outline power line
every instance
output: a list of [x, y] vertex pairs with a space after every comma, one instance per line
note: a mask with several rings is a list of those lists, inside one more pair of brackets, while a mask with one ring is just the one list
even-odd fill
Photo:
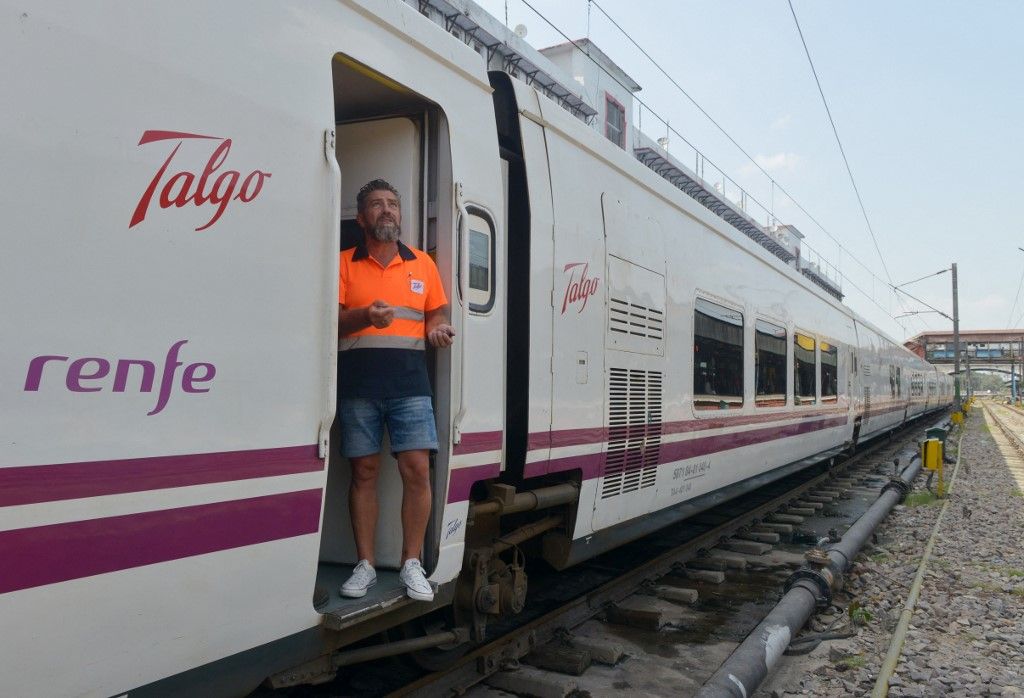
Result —
[[[837, 239], [769, 174], [745, 148], [709, 113], [698, 103], [669, 72], [633, 38], [631, 34], [618, 23], [603, 7], [598, 0], [588, 0], [588, 36], [589, 34], [589, 5], [596, 7], [607, 20], [711, 123], [721, 133], [768, 179], [770, 183], [788, 198], [843, 251], [869, 274], [874, 275], [872, 270]], [[862, 201], [855, 183], [854, 188], [864, 216], [887, 277], [888, 285], [892, 285], [892, 279], [886, 266]], [[853, 177], [847, 162], [847, 170], [853, 183]], [[838, 142], [839, 138], [833, 121], [833, 129]], [[826, 101], [826, 110], [829, 114], [830, 122], [832, 118]], [[684, 142], [693, 147], [684, 137]], [[842, 153], [843, 149], [840, 141], [839, 146]], [[897, 301], [902, 305], [898, 295]], [[656, 113], [651, 113], [660, 119]], [[817, 82], [817, 75], [815, 71], [815, 78]], [[639, 98], [638, 102], [643, 103]], [[821, 87], [819, 82], [819, 92]]]
[[[887, 284], [874, 274], [868, 266], [849, 250], [835, 237], [791, 195], [724, 130], [677, 82], [673, 80], [661, 66], [619, 25], [607, 13], [595, 0], [590, 0], [608, 20], [664, 74], [670, 79], [673, 83], [772, 183], [775, 187], [791, 201], [841, 249], [873, 278], [885, 284], [887, 288], [892, 286], [891, 280]], [[600, 63], [591, 57], [586, 49], [570, 37], [527, 0], [521, 0], [522, 4], [528, 8], [559, 35], [583, 54], [599, 69], [613, 81], [626, 90], [632, 92], [621, 80]], [[642, 99], [634, 94], [634, 100], [665, 125], [668, 131], [678, 137], [738, 188], [742, 189], [737, 183], [726, 175], [724, 170], [713, 161], [702, 154], [699, 149]], [[906, 333], [906, 327], [896, 319], [892, 312], [883, 307], [872, 295], [868, 294], [855, 284], [849, 276], [838, 270], [839, 276], [866, 297], [888, 316]], [[755, 197], [747, 193], [747, 197], [767, 212], [770, 210]], [[900, 297], [894, 293], [897, 302], [902, 305]], [[808, 244], [804, 243], [805, 248], [814, 251]]]
[[817, 86], [820, 94], [834, 134], [852, 186], [876, 250], [890, 285], [894, 282], [889, 272], [867, 213], [834, 121], [826, 98], [823, 91], [818, 74], [815, 67], [793, 6], [792, 0], [787, 0], [790, 9]]
[[[592, 3], [619, 32], [651, 62], [659, 72], [669, 80], [675, 88], [729, 140], [768, 180], [771, 184], [790, 200], [811, 221], [844, 252], [867, 272], [874, 276], [872, 270], [846, 247], [834, 236], [787, 191], [784, 187], [767, 172], [756, 159], [733, 138], [718, 121], [713, 118], [620, 24], [595, 0], [587, 0]], [[693, 147], [684, 137], [684, 142]], [[656, 113], [651, 113], [660, 119]], [[642, 104], [642, 100], [636, 99]]]

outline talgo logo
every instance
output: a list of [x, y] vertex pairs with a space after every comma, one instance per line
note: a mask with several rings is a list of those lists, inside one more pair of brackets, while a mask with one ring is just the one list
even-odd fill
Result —
[[[181, 208], [191, 204], [197, 207], [210, 205], [216, 208], [210, 219], [195, 230], [200, 231], [207, 229], [219, 220], [231, 201], [251, 202], [259, 196], [267, 179], [271, 178], [271, 173], [254, 169], [243, 178], [240, 171], [231, 169], [221, 169], [228, 157], [232, 146], [232, 139], [181, 132], [148, 130], [143, 133], [138, 146], [163, 141], [178, 141], [154, 176], [139, 200], [129, 225], [129, 229], [145, 220], [154, 197], [162, 209]], [[189, 139], [195, 139], [219, 142], [211, 154], [202, 172], [197, 174], [184, 169], [165, 178], [171, 164], [184, 142]]]
[[600, 277], [590, 278], [587, 275], [589, 264], [580, 262], [566, 264], [563, 270], [569, 277], [562, 305], [561, 314], [565, 314], [567, 309], [570, 305], [579, 304], [578, 313], [582, 313], [589, 298], [597, 293]]

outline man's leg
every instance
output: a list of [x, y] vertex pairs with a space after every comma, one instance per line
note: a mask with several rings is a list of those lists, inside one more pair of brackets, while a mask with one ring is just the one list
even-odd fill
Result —
[[431, 508], [431, 494], [429, 478], [429, 450], [406, 450], [397, 454], [399, 471], [403, 482], [403, 496], [401, 514], [403, 530], [402, 563], [409, 559], [419, 559]]
[[354, 536], [358, 558], [368, 560], [371, 565], [375, 567], [375, 529], [378, 517], [377, 482], [380, 465], [380, 454], [351, 458], [352, 476], [349, 495], [349, 503]]

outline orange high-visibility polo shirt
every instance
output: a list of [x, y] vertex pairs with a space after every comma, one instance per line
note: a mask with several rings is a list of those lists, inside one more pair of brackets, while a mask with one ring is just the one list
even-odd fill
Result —
[[381, 329], [371, 326], [341, 338], [339, 342], [339, 397], [390, 398], [426, 395], [431, 394], [425, 359], [425, 314], [448, 303], [436, 265], [426, 253], [410, 248], [398, 241], [398, 254], [385, 267], [369, 254], [365, 243], [341, 252], [339, 274], [339, 304], [347, 308], [370, 306], [376, 300], [382, 300], [394, 307], [394, 320], [388, 327]]

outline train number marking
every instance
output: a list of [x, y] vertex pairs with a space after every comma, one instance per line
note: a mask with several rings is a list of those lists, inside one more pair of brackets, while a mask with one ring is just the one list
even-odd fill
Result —
[[671, 488], [671, 496], [675, 497], [683, 495], [692, 491], [694, 482], [710, 473], [712, 469], [712, 464], [710, 459], [704, 459], [699, 461], [676, 467], [673, 471], [672, 477], [673, 481], [681, 481], [679, 484]]

